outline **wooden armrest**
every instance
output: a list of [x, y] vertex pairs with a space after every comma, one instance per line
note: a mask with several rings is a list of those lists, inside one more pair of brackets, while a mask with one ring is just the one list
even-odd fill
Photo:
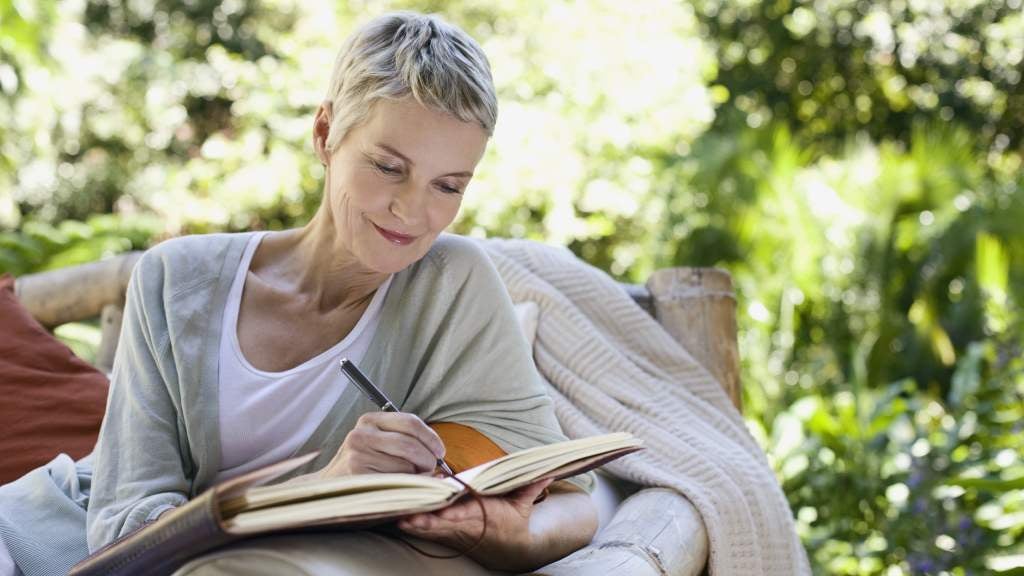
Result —
[[730, 274], [722, 269], [677, 267], [657, 270], [649, 278], [646, 285], [651, 295], [653, 315], [669, 334], [679, 342], [723, 387], [737, 409], [742, 409], [742, 399], [737, 335], [736, 302]]
[[708, 542], [704, 525], [695, 507], [683, 496], [672, 490], [661, 488], [649, 488], [637, 492], [622, 503], [611, 522], [597, 534], [591, 544], [559, 561], [531, 573], [536, 576], [593, 576], [611, 574], [627, 574], [635, 576], [695, 576], [701, 574], [705, 566], [708, 554]]
[[99, 316], [105, 306], [112, 305], [122, 308], [131, 272], [142, 253], [137, 250], [95, 262], [27, 275], [16, 279], [15, 288], [16, 295], [23, 306], [43, 325], [50, 328], [69, 322], [81, 321]]
[[725, 270], [713, 268], [673, 267], [654, 271], [645, 284], [621, 284], [624, 290], [646, 311], [657, 320], [670, 335], [717, 379], [738, 409], [742, 408], [740, 369], [737, 341], [736, 303], [730, 274]]

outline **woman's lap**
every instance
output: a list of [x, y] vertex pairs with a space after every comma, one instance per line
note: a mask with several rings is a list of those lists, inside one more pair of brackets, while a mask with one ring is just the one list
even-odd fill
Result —
[[[505, 573], [487, 570], [469, 558], [462, 556], [452, 559], [436, 559], [422, 555], [395, 538], [373, 532], [357, 531], [340, 533], [313, 533], [272, 536], [244, 542], [205, 555], [190, 562], [177, 571], [173, 576], [226, 576], [230, 575], [273, 576], [356, 576], [366, 575], [382, 576], [414, 574], [418, 576], [446, 576], [453, 574], [472, 576], [492, 576]], [[430, 542], [408, 537], [416, 546], [433, 554], [452, 553], [449, 549]]]

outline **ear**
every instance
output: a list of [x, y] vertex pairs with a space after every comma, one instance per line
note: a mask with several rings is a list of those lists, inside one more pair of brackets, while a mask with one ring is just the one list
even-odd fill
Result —
[[313, 144], [315, 152], [320, 160], [322, 164], [326, 165], [331, 157], [326, 145], [329, 134], [332, 117], [331, 108], [331, 101], [325, 100], [320, 105], [315, 116], [313, 135]]

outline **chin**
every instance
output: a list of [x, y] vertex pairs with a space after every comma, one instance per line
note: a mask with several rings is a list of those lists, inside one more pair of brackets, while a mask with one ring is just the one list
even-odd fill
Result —
[[365, 253], [367, 257], [363, 262], [366, 266], [381, 273], [392, 274], [399, 272], [418, 261], [424, 256], [429, 249], [429, 243], [425, 248], [420, 245], [426, 239], [421, 239], [407, 246], [387, 245], [387, 243], [375, 242]]

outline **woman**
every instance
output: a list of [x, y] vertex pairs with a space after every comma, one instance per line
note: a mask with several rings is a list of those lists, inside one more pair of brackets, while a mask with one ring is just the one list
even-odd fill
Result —
[[[468, 426], [506, 452], [564, 439], [515, 321], [509, 299], [489, 259], [470, 240], [440, 233], [452, 222], [494, 126], [497, 106], [488, 65], [481, 48], [460, 30], [432, 16], [398, 12], [375, 19], [352, 35], [338, 55], [328, 95], [314, 117], [313, 146], [326, 171], [322, 204], [308, 226], [280, 232], [192, 236], [168, 241], [147, 252], [133, 272], [105, 418], [94, 453], [76, 464], [65, 455], [0, 490], [0, 532], [16, 565], [27, 575], [59, 573], [94, 550], [178, 507], [216, 482], [292, 455], [320, 449], [320, 455], [297, 475], [329, 476], [375, 472], [431, 473], [445, 446], [427, 422], [450, 422]], [[487, 536], [457, 570], [523, 570], [549, 563], [588, 543], [596, 528], [596, 515], [587, 493], [593, 478], [585, 476], [552, 485], [549, 497], [533, 504], [547, 484], [538, 483], [506, 497], [485, 498]], [[366, 571], [367, 555], [384, 570], [396, 562], [399, 541], [371, 533], [283, 538], [281, 547], [327, 565]], [[412, 537], [464, 550], [480, 536], [483, 519], [479, 506], [471, 500], [436, 513], [415, 515], [397, 524]], [[404, 413], [381, 413], [342, 378], [335, 365], [342, 355], [352, 359], [399, 404]], [[251, 572], [254, 547], [245, 554], [222, 553], [188, 566], [188, 574]], [[428, 572], [431, 561], [415, 558]]]

